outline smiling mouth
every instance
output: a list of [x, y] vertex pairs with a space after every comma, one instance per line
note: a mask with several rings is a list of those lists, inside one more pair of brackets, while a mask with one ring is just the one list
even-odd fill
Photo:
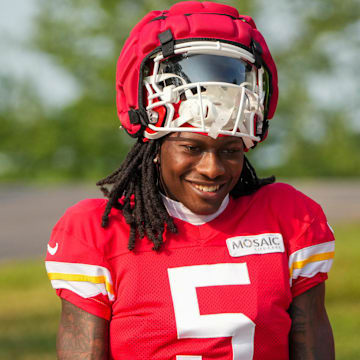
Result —
[[210, 192], [214, 193], [218, 191], [220, 189], [221, 185], [213, 185], [209, 186], [201, 185], [193, 183], [191, 184], [197, 189], [203, 192]]

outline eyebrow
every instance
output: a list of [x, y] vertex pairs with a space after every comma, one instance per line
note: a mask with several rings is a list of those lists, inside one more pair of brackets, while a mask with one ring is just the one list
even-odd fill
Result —
[[[186, 141], [197, 142], [201, 142], [201, 140], [199, 139], [189, 138], [181, 136], [177, 136], [175, 137], [168, 137], [163, 140], [166, 141]], [[234, 143], [238, 143], [239, 142], [238, 139], [239, 139], [243, 140], [239, 137], [232, 139], [224, 143], [224, 145], [229, 145]]]
[[163, 140], [166, 141], [198, 141], [198, 140], [190, 138], [184, 137], [169, 137]]

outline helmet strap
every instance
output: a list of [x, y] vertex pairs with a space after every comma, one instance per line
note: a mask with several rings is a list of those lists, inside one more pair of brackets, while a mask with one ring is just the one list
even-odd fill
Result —
[[261, 46], [258, 42], [253, 39], [251, 43], [252, 52], [255, 58], [255, 63], [254, 63], [257, 68], [260, 68], [262, 65], [262, 55], [263, 51]]
[[163, 32], [158, 35], [158, 39], [160, 40], [162, 53], [164, 58], [174, 55], [174, 40], [173, 35], [170, 29], [167, 30]]

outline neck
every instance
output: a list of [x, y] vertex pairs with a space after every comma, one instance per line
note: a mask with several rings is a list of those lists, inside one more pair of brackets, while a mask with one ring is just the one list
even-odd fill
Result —
[[207, 215], [203, 215], [195, 214], [181, 203], [171, 199], [161, 193], [164, 205], [168, 212], [170, 216], [174, 217], [187, 222], [193, 225], [202, 225], [206, 223], [211, 221], [221, 214], [226, 208], [229, 202], [229, 195], [226, 196], [223, 201], [219, 208], [215, 213]]

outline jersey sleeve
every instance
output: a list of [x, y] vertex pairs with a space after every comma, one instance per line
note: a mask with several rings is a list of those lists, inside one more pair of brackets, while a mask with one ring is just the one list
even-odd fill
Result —
[[85, 311], [108, 320], [111, 316], [111, 307], [115, 297], [112, 272], [99, 244], [99, 240], [105, 231], [100, 225], [104, 200], [85, 200], [68, 209], [53, 229], [47, 250], [46, 265], [49, 279], [58, 296], [72, 303]]
[[289, 260], [288, 261], [291, 291], [293, 296], [299, 295], [314, 286], [326, 280], [333, 262], [335, 246], [334, 235], [332, 230], [320, 205], [300, 192], [296, 191], [293, 204], [292, 229], [291, 240], [288, 245]]

